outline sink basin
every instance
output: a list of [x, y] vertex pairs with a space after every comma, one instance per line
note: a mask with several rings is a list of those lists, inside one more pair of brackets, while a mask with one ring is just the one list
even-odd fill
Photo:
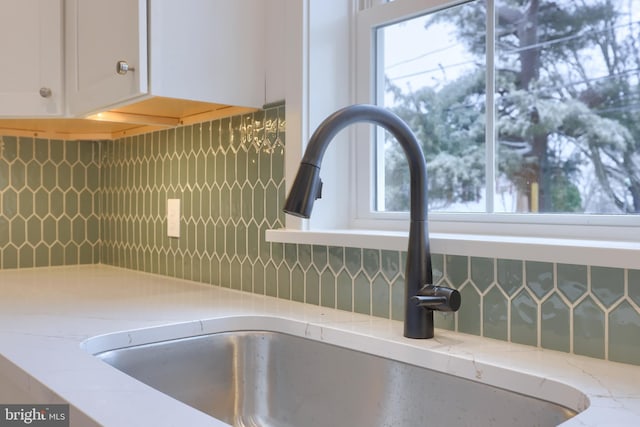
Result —
[[237, 426], [364, 426], [555, 426], [574, 416], [575, 412], [560, 405], [470, 380], [369, 354], [279, 332], [243, 331], [218, 333], [117, 349], [96, 354], [103, 361], [148, 385], [218, 419]]

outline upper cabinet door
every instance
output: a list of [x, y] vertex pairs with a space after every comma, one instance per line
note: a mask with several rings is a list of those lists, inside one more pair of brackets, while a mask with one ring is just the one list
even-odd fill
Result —
[[0, 0], [0, 116], [9, 117], [37, 117], [62, 115], [64, 108], [62, 57], [62, 0]]
[[274, 1], [256, 0], [149, 0], [148, 23], [150, 37], [149, 56], [150, 95], [186, 99], [237, 106], [261, 108], [265, 102], [265, 40], [266, 8], [274, 5]]
[[66, 0], [66, 41], [67, 103], [70, 116], [87, 114], [124, 103], [147, 93], [147, 13], [146, 0]]

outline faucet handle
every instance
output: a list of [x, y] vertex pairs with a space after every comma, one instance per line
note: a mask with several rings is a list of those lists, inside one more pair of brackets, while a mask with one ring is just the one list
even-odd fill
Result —
[[461, 297], [459, 291], [446, 287], [429, 285], [425, 285], [418, 291], [417, 295], [410, 297], [411, 301], [415, 302], [419, 307], [423, 307], [432, 310], [451, 312], [454, 312], [458, 310], [461, 304]]

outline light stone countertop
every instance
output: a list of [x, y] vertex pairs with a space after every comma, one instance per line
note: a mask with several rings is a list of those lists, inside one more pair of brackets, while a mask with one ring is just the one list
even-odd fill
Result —
[[175, 279], [101, 265], [80, 266], [0, 271], [0, 403], [71, 403], [71, 426], [222, 426], [226, 425], [134, 380], [92, 356], [96, 352], [132, 345], [215, 332], [253, 329], [278, 331], [320, 340], [417, 365], [545, 399], [582, 412], [562, 426], [640, 426], [640, 367], [605, 361], [436, 329], [436, 338], [429, 340], [413, 340], [402, 337], [402, 323]]

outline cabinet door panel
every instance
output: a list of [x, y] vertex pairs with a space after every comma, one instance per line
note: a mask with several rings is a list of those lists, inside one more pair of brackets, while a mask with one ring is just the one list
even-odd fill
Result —
[[31, 117], [60, 115], [63, 111], [62, 74], [62, 0], [0, 0], [0, 79], [0, 116], [9, 117]]
[[[67, 73], [69, 110], [72, 115], [89, 113], [122, 103], [147, 93], [147, 21], [145, 0], [69, 0], [67, 4]], [[120, 61], [125, 61], [132, 70], [119, 75], [116, 65]]]
[[154, 95], [176, 98], [184, 98], [209, 102], [258, 108], [264, 105], [265, 79], [265, 9], [273, 3], [263, 0], [149, 0], [150, 66], [150, 92]]

